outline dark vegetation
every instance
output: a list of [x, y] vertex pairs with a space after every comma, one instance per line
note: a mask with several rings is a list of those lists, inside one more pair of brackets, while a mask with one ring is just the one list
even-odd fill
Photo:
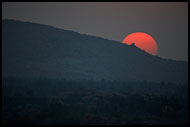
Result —
[[3, 89], [3, 124], [102, 124], [106, 125], [115, 124], [187, 124], [187, 84], [177, 84], [161, 82], [157, 83], [142, 81], [131, 82], [109, 81], [101, 80], [97, 81], [93, 80], [71, 80], [59, 79], [37, 78], [25, 78], [3, 77], [2, 85]]

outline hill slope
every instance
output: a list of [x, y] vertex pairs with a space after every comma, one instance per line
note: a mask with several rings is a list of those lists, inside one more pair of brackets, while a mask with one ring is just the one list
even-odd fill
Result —
[[3, 76], [32, 76], [63, 77], [67, 79], [96, 79], [119, 80], [125, 81], [128, 80], [143, 80], [159, 82], [161, 81], [172, 82], [187, 82], [188, 67], [187, 62], [163, 59], [156, 56], [152, 56], [137, 48], [123, 44], [118, 42], [97, 37], [79, 34], [79, 33], [62, 29], [55, 28], [50, 26], [33, 23], [23, 22], [11, 20], [2, 20], [2, 72]]

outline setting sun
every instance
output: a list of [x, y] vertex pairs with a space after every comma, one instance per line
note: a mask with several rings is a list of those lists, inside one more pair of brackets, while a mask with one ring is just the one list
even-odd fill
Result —
[[145, 51], [150, 54], [155, 55], [153, 56], [157, 55], [157, 46], [156, 42], [153, 38], [153, 37], [145, 33], [141, 32], [137, 32], [135, 33], [130, 34], [121, 42], [129, 45], [131, 45], [133, 42], [135, 45], [135, 46]]

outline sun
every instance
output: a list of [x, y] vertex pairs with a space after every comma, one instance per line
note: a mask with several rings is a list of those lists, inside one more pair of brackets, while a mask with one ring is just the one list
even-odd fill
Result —
[[141, 32], [137, 32], [135, 33], [129, 34], [129, 35], [125, 37], [125, 39], [121, 42], [129, 45], [131, 45], [133, 42], [135, 45], [135, 46], [145, 51], [150, 54], [154, 55], [155, 57], [157, 54], [157, 46], [156, 42], [153, 37], [145, 33]]

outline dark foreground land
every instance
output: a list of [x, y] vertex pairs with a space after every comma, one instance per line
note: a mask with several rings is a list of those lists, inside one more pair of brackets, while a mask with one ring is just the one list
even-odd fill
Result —
[[33, 78], [28, 79], [8, 77], [3, 77], [2, 87], [3, 95], [3, 124], [69, 124], [102, 124], [106, 125], [117, 124], [187, 124], [188, 105], [187, 92], [187, 83], [181, 84], [177, 84], [161, 82], [160, 83], [142, 82], [138, 81], [134, 82], [107, 81], [103, 80], [99, 81], [89, 80], [67, 80], [61, 79]]

